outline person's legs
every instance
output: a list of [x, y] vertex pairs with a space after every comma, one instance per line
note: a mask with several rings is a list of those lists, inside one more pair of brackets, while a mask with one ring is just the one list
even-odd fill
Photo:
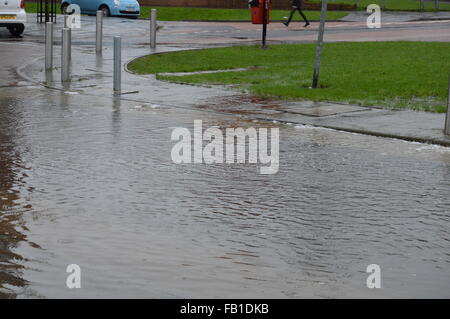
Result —
[[305, 22], [305, 27], [309, 25], [310, 25], [310, 23], [307, 18], [302, 11], [300, 7], [296, 9], [298, 9], [298, 11], [304, 20]]
[[293, 16], [295, 13], [297, 9], [298, 8], [293, 8], [290, 13], [290, 14], [289, 18], [287, 22], [284, 22], [284, 23], [287, 27], [290, 23], [293, 17]]

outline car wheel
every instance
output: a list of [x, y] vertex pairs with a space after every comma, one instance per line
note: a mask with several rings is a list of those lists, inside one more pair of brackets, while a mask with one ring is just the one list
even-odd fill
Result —
[[67, 9], [69, 5], [68, 3], [63, 3], [61, 6], [61, 13], [63, 14], [67, 14]]
[[25, 26], [23, 25], [13, 25], [15, 26], [8, 27], [8, 29], [13, 36], [17, 37], [22, 36], [20, 35], [24, 32]]
[[103, 13], [103, 16], [108, 17], [110, 17], [111, 16], [109, 8], [106, 6], [101, 6], [100, 9]]

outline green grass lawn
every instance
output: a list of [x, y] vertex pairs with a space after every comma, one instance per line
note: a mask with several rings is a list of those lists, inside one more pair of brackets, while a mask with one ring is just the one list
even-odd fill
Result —
[[[163, 7], [152, 7], [158, 9], [158, 19], [162, 21], [180, 21], [184, 20], [221, 21], [231, 20], [240, 21], [250, 21], [250, 11], [246, 9], [219, 9], [197, 8], [164, 7]], [[287, 15], [289, 15], [289, 11], [285, 10], [273, 10], [271, 14], [271, 20], [284, 20]], [[337, 20], [347, 15], [348, 12], [338, 11], [331, 11], [327, 13], [327, 20]], [[320, 11], [305, 11], [305, 13], [310, 20], [320, 20]], [[33, 13], [37, 12], [37, 7], [36, 3], [27, 3], [25, 4], [27, 13]], [[145, 6], [141, 6], [141, 18], [149, 18], [151, 7]], [[58, 4], [57, 9], [57, 13], [60, 14], [60, 8]], [[301, 18], [297, 14], [296, 19]]]
[[[25, 5], [25, 9], [27, 13], [36, 13], [37, 11], [37, 3], [31, 2], [26, 2]], [[57, 3], [56, 8], [57, 14], [61, 14], [60, 5], [60, 3]]]
[[[333, 0], [329, 0], [329, 3], [358, 4], [359, 9], [364, 9], [370, 4], [377, 4], [381, 6], [384, 2], [386, 5], [386, 9], [391, 10], [404, 10], [409, 11], [411, 10], [415, 11], [419, 10], [420, 6], [420, 0]], [[425, 8], [427, 11], [431, 11], [435, 10], [435, 4], [434, 0], [425, 0]], [[439, 6], [439, 10], [450, 10], [450, 2], [446, 2], [440, 1]], [[309, 0], [312, 2], [321, 2], [321, 0]]]
[[159, 79], [180, 83], [216, 85], [231, 85], [241, 90], [259, 96], [298, 100], [333, 101], [371, 106], [376, 105], [391, 108], [406, 108], [443, 113], [446, 109], [448, 77], [450, 69], [450, 43], [398, 42], [367, 42], [363, 43], [325, 43], [320, 78], [321, 89], [310, 89], [315, 55], [315, 44], [287, 45], [273, 45], [267, 51], [254, 46], [245, 46], [186, 51], [148, 56], [134, 60], [129, 65], [129, 69], [137, 73], [150, 74], [173, 72], [186, 72], [240, 68], [251, 68], [246, 71], [188, 75], [181, 76], [157, 75]]
[[[222, 21], [226, 20], [243, 21], [250, 21], [250, 10], [246, 9], [220, 9], [176, 7], [141, 7], [141, 17], [149, 17], [151, 8], [155, 8], [158, 9], [158, 19], [164, 21], [198, 20], [207, 21]], [[285, 17], [289, 15], [289, 10], [271, 10], [271, 20], [285, 20]], [[347, 15], [349, 12], [337, 11], [331, 11], [327, 13], [327, 20], [337, 20]], [[320, 11], [305, 11], [305, 15], [311, 20], [320, 20]], [[296, 19], [299, 19], [300, 16], [297, 14]]]
[[[153, 7], [158, 9], [158, 16], [160, 20], [165, 21], [196, 20], [216, 20], [221, 21], [225, 20], [250, 21], [250, 13], [248, 9], [221, 9], [174, 7]], [[412, 10], [417, 11], [419, 8], [419, 0], [385, 0], [387, 10]], [[329, 3], [359, 4], [359, 9], [364, 9], [370, 4], [382, 4], [384, 0], [329, 0]], [[288, 10], [271, 10], [271, 20], [283, 20], [288, 14]], [[337, 11], [328, 11], [327, 16], [328, 20], [336, 20], [345, 16], [349, 12]], [[320, 11], [305, 11], [305, 13], [310, 20], [319, 20], [320, 15]], [[37, 4], [29, 1], [25, 4], [27, 12], [32, 13], [37, 11]], [[425, 0], [425, 9], [428, 11], [433, 11], [435, 7], [434, 0]], [[151, 7], [143, 6], [141, 8], [142, 13], [140, 17], [149, 18]], [[440, 1], [440, 10], [450, 10], [450, 2], [446, 2]], [[57, 6], [57, 13], [60, 13], [59, 3]], [[319, 0], [309, 0], [313, 2], [322, 2]]]
[[[151, 8], [158, 8], [158, 18], [162, 21], [187, 21], [191, 20], [212, 21], [224, 21], [228, 20], [241, 21], [250, 21], [250, 13], [248, 9], [226, 9], [204, 8], [172, 7], [155, 7], [141, 6], [141, 18], [149, 18]], [[419, 0], [385, 0], [387, 10], [419, 10]], [[384, 0], [329, 0], [330, 3], [334, 3], [359, 4], [359, 9], [365, 9], [368, 5], [373, 3], [381, 5]], [[271, 20], [284, 20], [289, 13], [289, 10], [271, 10]], [[329, 11], [327, 14], [327, 20], [337, 20], [347, 15], [349, 12], [339, 11]], [[320, 11], [304, 11], [309, 20], [319, 20], [320, 16]], [[25, 4], [27, 12], [32, 13], [37, 12], [37, 7], [36, 3], [28, 2]], [[425, 2], [425, 9], [432, 12], [435, 8], [434, 1], [429, 0]], [[450, 2], [444, 2], [440, 1], [440, 10], [450, 10]], [[60, 13], [59, 3], [57, 6], [57, 13]], [[313, 0], [313, 2], [322, 2], [318, 0]]]

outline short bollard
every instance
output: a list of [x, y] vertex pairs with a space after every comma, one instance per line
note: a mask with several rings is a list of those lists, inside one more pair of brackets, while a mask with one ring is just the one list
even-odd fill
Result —
[[[69, 46], [71, 46], [72, 40], [70, 39], [72, 39], [71, 35], [72, 35], [71, 23], [70, 22], [71, 16], [65, 14], [64, 17], [64, 28], [65, 28], [69, 29], [68, 36]], [[72, 58], [71, 53], [71, 49], [70, 47], [69, 53], [69, 60], [70, 62]]]
[[156, 47], [156, 41], [157, 23], [157, 11], [156, 9], [152, 9], [151, 12], [150, 31], [150, 47], [153, 49], [157, 48]]
[[70, 59], [69, 61], [70, 53], [70, 29], [66, 28], [62, 28], [62, 45], [61, 66], [61, 80], [62, 82], [66, 82], [70, 81]]
[[120, 95], [121, 93], [121, 37], [117, 36], [115, 37], [114, 38], [114, 63], [113, 82], [114, 80], [113, 86], [113, 90], [115, 95]]
[[72, 48], [71, 50], [72, 42], [72, 29], [70, 28], [68, 28], [68, 39], [69, 51], [68, 55], [69, 53], [68, 59], [69, 57], [69, 63], [71, 62], [72, 58]]
[[96, 51], [97, 53], [101, 53], [102, 52], [103, 32], [103, 15], [104, 17], [103, 11], [99, 10], [98, 9], [96, 16]]
[[45, 31], [45, 70], [51, 70], [53, 67], [53, 23], [51, 22], [46, 22]]
[[445, 124], [444, 132], [446, 135], [450, 135], [450, 76], [449, 79], [448, 96], [447, 106], [447, 110]]

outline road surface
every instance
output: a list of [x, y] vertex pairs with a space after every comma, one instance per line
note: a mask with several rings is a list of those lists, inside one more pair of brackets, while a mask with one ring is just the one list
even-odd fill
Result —
[[[27, 61], [42, 55], [42, 38], [36, 25], [22, 39], [12, 40], [1, 30], [0, 96], [0, 296], [21, 298], [42, 297], [70, 298], [125, 297], [184, 298], [297, 297], [450, 297], [450, 256], [448, 252], [450, 227], [450, 148], [315, 128], [249, 120], [239, 114], [226, 115], [192, 107], [185, 108], [139, 103], [107, 97], [96, 97], [62, 90], [49, 90], [20, 78], [14, 70]], [[280, 129], [280, 169], [277, 175], [260, 175], [258, 165], [197, 164], [180, 166], [171, 161], [171, 131], [178, 126], [192, 130], [193, 120], [203, 119], [204, 127], [276, 127]], [[366, 267], [370, 264], [381, 265], [382, 289], [368, 289]], [[82, 289], [67, 289], [68, 264], [78, 264], [82, 270]], [[161, 35], [182, 46], [188, 35], [168, 36], [170, 32], [184, 28], [182, 23], [171, 23]], [[448, 27], [448, 21], [417, 27], [416, 32], [436, 33], [436, 28]], [[386, 31], [404, 37], [411, 32], [405, 26]], [[341, 35], [368, 31], [349, 28], [336, 26]], [[279, 31], [302, 37], [305, 31]], [[198, 38], [198, 45], [207, 39], [206, 35]], [[220, 28], [216, 23], [208, 29]], [[132, 26], [128, 20], [122, 24]]]

